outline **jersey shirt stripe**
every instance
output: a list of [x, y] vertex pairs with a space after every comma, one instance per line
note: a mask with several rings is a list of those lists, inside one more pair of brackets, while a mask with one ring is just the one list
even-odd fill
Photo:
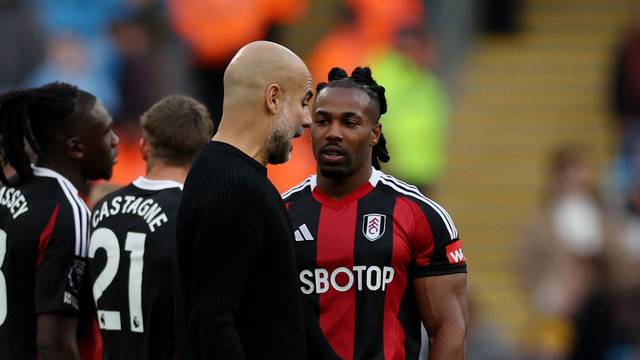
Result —
[[84, 202], [77, 195], [73, 196], [73, 191], [66, 182], [61, 179], [57, 179], [63, 189], [73, 208], [74, 216], [74, 222], [80, 225], [76, 227], [76, 232], [77, 236], [76, 241], [76, 255], [86, 259], [88, 250], [87, 244], [87, 240], [89, 233], [88, 221], [89, 215], [89, 211]]
[[60, 174], [53, 170], [46, 168], [34, 166], [32, 165], [34, 176], [47, 177], [56, 179], [67, 199], [72, 210], [74, 221], [75, 243], [75, 248], [74, 255], [85, 258], [88, 250], [87, 243], [89, 232], [88, 220], [90, 211], [83, 200], [81, 199], [77, 190], [70, 181]]
[[[353, 242], [344, 241], [344, 239], [351, 239], [357, 230], [356, 225], [357, 202], [352, 202], [345, 208], [338, 210], [323, 205], [320, 211], [317, 239], [317, 268], [326, 270], [326, 275], [333, 274], [338, 267], [344, 267], [352, 270], [354, 263]], [[319, 293], [319, 306], [320, 312], [319, 323], [323, 333], [328, 335], [327, 339], [337, 355], [344, 359], [354, 359], [354, 346], [356, 303], [355, 286], [351, 286], [347, 291], [340, 292], [330, 285], [325, 292]], [[344, 254], [344, 257], [338, 266], [334, 260], [335, 254]], [[344, 279], [335, 278], [336, 282], [344, 283]]]
[[304, 190], [305, 187], [311, 184], [311, 178], [307, 178], [305, 181], [298, 185], [292, 188], [281, 195], [282, 198], [285, 199], [289, 196], [297, 192]]
[[459, 234], [452, 219], [446, 210], [441, 206], [434, 201], [427, 197], [422, 194], [416, 186], [408, 184], [390, 175], [384, 174], [383, 175], [385, 178], [397, 184], [401, 187], [417, 195], [425, 201], [431, 206], [438, 211], [441, 216], [444, 215], [448, 221], [454, 233], [454, 237], [452, 239], [458, 238]]
[[380, 177], [380, 182], [392, 188], [402, 194], [407, 195], [423, 202], [431, 207], [439, 214], [443, 221], [450, 235], [451, 239], [456, 239], [458, 236], [458, 232], [446, 211], [434, 202], [409, 188], [407, 188], [390, 179], [388, 176], [384, 175]]
[[44, 254], [48, 244], [53, 232], [57, 218], [60, 205], [59, 202], [54, 209], [50, 218], [45, 227], [40, 234], [39, 238], [38, 247], [38, 253], [36, 263], [36, 267], [40, 267], [44, 259]]
[[[371, 192], [358, 201], [356, 235], [349, 238], [343, 238], [342, 241], [354, 241], [354, 267], [362, 268], [364, 284], [356, 293], [356, 330], [354, 339], [355, 349], [354, 359], [375, 359], [384, 354], [385, 334], [385, 325], [384, 311], [386, 294], [389, 290], [388, 283], [393, 283], [394, 272], [391, 268], [393, 245], [393, 220], [391, 216], [394, 205], [394, 199], [381, 192]], [[381, 225], [381, 236], [373, 241], [365, 237], [363, 225], [366, 216], [373, 212], [381, 214], [386, 218]]]
[[[384, 325], [387, 333], [396, 335], [393, 337], [388, 335], [384, 339], [384, 358], [389, 360], [394, 359], [405, 359], [406, 354], [405, 343], [406, 334], [404, 329], [397, 316], [400, 310], [402, 299], [407, 286], [408, 270], [404, 264], [405, 259], [400, 256], [404, 246], [401, 226], [394, 226], [392, 230], [393, 242], [392, 253], [391, 257], [392, 261], [392, 265], [396, 271], [394, 281], [390, 283], [387, 289], [384, 307]], [[400, 199], [395, 197], [395, 204], [393, 210], [393, 218], [399, 220], [409, 218], [406, 213], [402, 213], [406, 209], [399, 205]], [[403, 346], [396, 346], [399, 342]]]

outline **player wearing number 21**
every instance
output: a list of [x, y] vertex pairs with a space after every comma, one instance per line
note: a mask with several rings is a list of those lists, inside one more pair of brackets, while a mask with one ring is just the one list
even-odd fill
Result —
[[[95, 343], [87, 343], [76, 339], [86, 339], [89, 316], [96, 316], [86, 305], [91, 304], [84, 276], [89, 234], [89, 211], [82, 198], [88, 191], [87, 180], [109, 179], [115, 158], [118, 139], [111, 129], [112, 119], [100, 102], [92, 95], [70, 85], [57, 83], [34, 89], [10, 92], [0, 96], [0, 133], [3, 165], [9, 164], [17, 174], [9, 180], [4, 172], [0, 172], [0, 178], [5, 185], [0, 191], [0, 359], [90, 359], [97, 355]], [[33, 167], [24, 143], [28, 143], [37, 158]], [[87, 301], [81, 300], [86, 293]]]
[[91, 222], [92, 230], [89, 251], [89, 268], [98, 315], [98, 321], [103, 339], [105, 356], [110, 359], [175, 359], [174, 331], [173, 272], [175, 249], [176, 217], [182, 191], [182, 186], [192, 160], [213, 135], [212, 121], [205, 107], [193, 99], [182, 96], [169, 96], [156, 104], [140, 117], [143, 136], [140, 143], [142, 156], [147, 164], [147, 176], [139, 178], [126, 187], [108, 195], [93, 207]]

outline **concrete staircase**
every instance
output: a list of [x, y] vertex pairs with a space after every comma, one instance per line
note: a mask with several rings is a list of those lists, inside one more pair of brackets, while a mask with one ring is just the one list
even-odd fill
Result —
[[525, 7], [524, 26], [520, 34], [508, 37], [491, 37], [480, 39], [463, 77], [463, 94], [455, 100], [448, 172], [442, 182], [436, 198], [448, 208], [461, 232], [469, 265], [469, 288], [478, 308], [500, 324], [513, 341], [519, 342], [529, 337], [530, 310], [518, 280], [516, 246], [523, 230], [537, 207], [546, 173], [546, 158], [550, 150], [560, 144], [571, 142], [586, 143], [593, 148], [596, 161], [601, 166], [610, 158], [612, 138], [607, 107], [607, 89], [614, 47], [631, 14], [632, 0], [529, 0]]

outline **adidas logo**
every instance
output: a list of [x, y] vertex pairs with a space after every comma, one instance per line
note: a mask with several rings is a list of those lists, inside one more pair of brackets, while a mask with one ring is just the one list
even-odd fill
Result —
[[315, 240], [311, 234], [306, 224], [302, 224], [294, 233], [295, 237], [295, 241], [299, 242], [302, 241], [311, 241]]

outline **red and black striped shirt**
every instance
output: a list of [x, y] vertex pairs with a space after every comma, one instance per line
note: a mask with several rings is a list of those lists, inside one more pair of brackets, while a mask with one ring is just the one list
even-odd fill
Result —
[[417, 359], [421, 344], [420, 319], [411, 280], [415, 278], [466, 272], [466, 266], [457, 229], [448, 213], [439, 205], [421, 194], [416, 188], [372, 168], [372, 175], [368, 182], [338, 201], [328, 198], [316, 185], [316, 177], [312, 176], [283, 195], [294, 227], [295, 244], [301, 292], [312, 302], [324, 334], [336, 353], [343, 359]]

